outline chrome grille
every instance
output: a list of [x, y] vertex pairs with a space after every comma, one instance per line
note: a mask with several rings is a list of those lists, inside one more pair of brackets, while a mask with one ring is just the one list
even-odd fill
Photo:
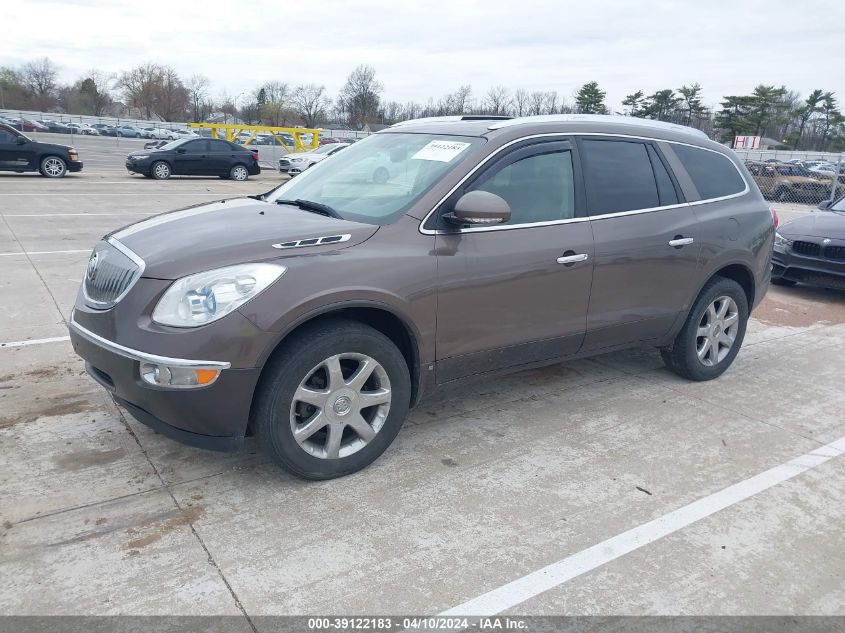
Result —
[[845, 261], [845, 246], [827, 246], [824, 251], [825, 257], [829, 259], [841, 261]]
[[280, 159], [279, 161], [279, 165], [282, 166], [288, 166], [291, 164], [290, 160], [284, 159]]
[[83, 289], [86, 301], [91, 307], [102, 309], [110, 308], [122, 299], [141, 275], [143, 271], [143, 261], [121, 244], [116, 241], [100, 241], [94, 249], [89, 259], [83, 284]]

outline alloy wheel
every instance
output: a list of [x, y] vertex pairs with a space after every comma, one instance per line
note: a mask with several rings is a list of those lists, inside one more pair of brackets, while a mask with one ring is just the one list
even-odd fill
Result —
[[730, 296], [720, 296], [709, 305], [702, 316], [697, 329], [696, 344], [697, 357], [702, 364], [709, 367], [719, 364], [729, 353], [734, 344], [739, 328], [739, 312], [737, 304]]
[[63, 163], [60, 159], [56, 158], [48, 158], [44, 163], [44, 169], [48, 176], [52, 177], [56, 177], [60, 176], [64, 173], [65, 167]]
[[296, 441], [303, 450], [316, 457], [324, 459], [336, 459], [346, 457], [361, 450], [373, 440], [384, 425], [390, 410], [392, 392], [387, 372], [374, 358], [358, 353], [344, 353], [329, 357], [310, 370], [294, 393], [290, 411], [291, 430]]
[[170, 173], [170, 169], [167, 164], [163, 163], [159, 163], [155, 165], [154, 172], [156, 177], [160, 179], [166, 179]]
[[242, 166], [236, 166], [232, 171], [232, 178], [237, 181], [243, 181], [247, 179], [248, 175], [247, 169]]

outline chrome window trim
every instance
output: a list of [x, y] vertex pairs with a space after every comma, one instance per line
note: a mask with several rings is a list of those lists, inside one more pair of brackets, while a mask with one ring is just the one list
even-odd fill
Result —
[[[425, 216], [419, 224], [419, 232], [426, 235], [453, 235], [457, 233], [481, 232], [550, 226], [595, 220], [601, 220], [711, 203], [744, 196], [750, 191], [750, 187], [744, 175], [734, 161], [718, 151], [695, 144], [630, 134], [591, 132], [551, 132], [524, 136], [513, 140], [503, 145], [487, 156], [480, 162], [443, 196]], [[654, 142], [662, 142], [683, 145], [715, 153], [731, 163], [736, 170], [745, 186], [743, 191], [725, 196], [669, 205], [627, 211], [541, 222], [466, 228], [451, 230], [425, 229], [424, 225], [440, 206], [471, 177], [487, 163], [509, 147], [522, 141], [540, 138], [569, 137], [595, 136], [633, 139]]]
[[90, 298], [86, 292], [87, 271], [82, 283], [82, 291], [85, 302], [91, 307], [97, 309], [105, 311], [110, 309], [117, 305], [130, 291], [142, 276], [145, 270], [145, 264], [144, 260], [116, 239], [110, 235], [105, 241], [114, 247], [138, 266], [138, 272], [135, 278], [120, 295], [111, 302], [101, 302]]
[[147, 353], [120, 345], [94, 333], [80, 325], [74, 318], [75, 312], [71, 316], [68, 327], [84, 339], [117, 355], [140, 362], [184, 368], [222, 370], [231, 368], [231, 363], [223, 361], [192, 360], [167, 357]]

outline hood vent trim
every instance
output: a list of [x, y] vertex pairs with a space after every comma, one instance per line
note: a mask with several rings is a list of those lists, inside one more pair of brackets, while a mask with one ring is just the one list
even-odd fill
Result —
[[333, 244], [337, 244], [351, 240], [351, 234], [342, 234], [340, 235], [334, 235], [310, 238], [306, 238], [298, 240], [272, 244], [273, 248], [285, 250], [295, 248], [318, 246]]

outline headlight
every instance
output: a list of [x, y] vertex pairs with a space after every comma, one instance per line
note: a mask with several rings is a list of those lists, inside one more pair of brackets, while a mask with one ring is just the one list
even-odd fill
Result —
[[782, 246], [786, 247], [792, 244], [792, 240], [786, 238], [778, 232], [775, 232], [775, 245]]
[[148, 159], [149, 157], [149, 155], [134, 155], [129, 158], [131, 158], [137, 160]]
[[265, 263], [249, 263], [203, 272], [185, 277], [174, 282], [160, 299], [153, 312], [152, 318], [156, 323], [177, 327], [197, 327], [217, 320], [230, 313], [257, 295], [269, 286], [287, 270], [284, 266]]

